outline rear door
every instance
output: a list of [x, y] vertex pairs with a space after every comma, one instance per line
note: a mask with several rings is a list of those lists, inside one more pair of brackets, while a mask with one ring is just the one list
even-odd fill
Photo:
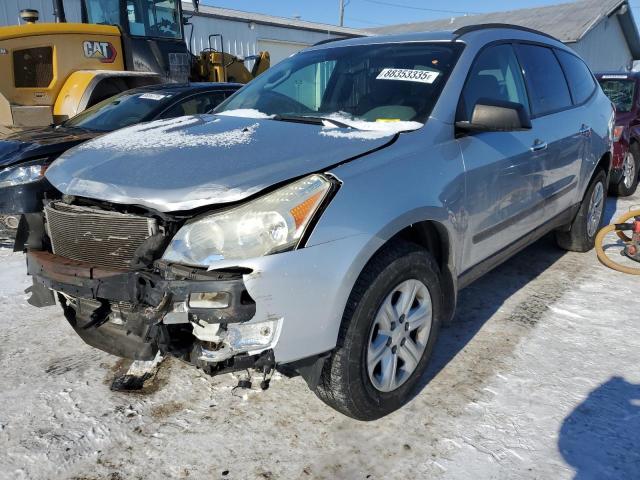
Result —
[[[466, 173], [468, 232], [464, 239], [463, 272], [513, 243], [543, 222], [544, 214], [540, 207], [540, 191], [544, 182], [544, 159], [540, 153], [532, 151], [537, 135], [533, 130], [509, 132], [482, 132], [461, 136], [457, 140], [462, 151]], [[491, 46], [480, 52], [473, 65], [461, 96], [457, 116], [458, 121], [469, 120], [474, 107], [479, 100], [486, 99], [508, 101], [522, 104], [528, 112], [529, 103], [521, 69], [512, 45], [506, 43]]]
[[523, 71], [531, 104], [533, 130], [536, 134], [534, 152], [542, 167], [541, 183], [539, 193], [542, 203], [539, 209], [544, 209], [547, 222], [566, 210], [577, 201], [576, 197], [580, 168], [585, 150], [589, 129], [580, 110], [574, 104], [567, 81], [554, 49], [536, 44], [518, 44], [516, 49]]

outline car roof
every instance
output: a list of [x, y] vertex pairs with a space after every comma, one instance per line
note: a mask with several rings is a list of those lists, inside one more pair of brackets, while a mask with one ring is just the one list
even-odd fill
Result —
[[558, 46], [565, 46], [559, 40], [543, 32], [528, 28], [516, 25], [504, 24], [481, 24], [463, 27], [455, 30], [432, 32], [419, 32], [385, 35], [378, 35], [345, 39], [326, 40], [318, 43], [309, 49], [333, 48], [336, 47], [358, 45], [367, 45], [391, 43], [434, 42], [445, 42], [464, 41], [466, 37], [472, 35], [476, 32], [488, 32], [498, 40], [505, 37], [505, 33], [512, 32], [517, 32], [519, 36], [526, 35], [530, 35], [532, 40], [536, 40], [552, 44]]
[[207, 82], [192, 82], [190, 83], [171, 83], [157, 84], [140, 87], [129, 90], [129, 92], [135, 93], [154, 92], [159, 92], [172, 93], [175, 95], [186, 93], [190, 93], [202, 91], [221, 90], [236, 90], [245, 85], [239, 83]]

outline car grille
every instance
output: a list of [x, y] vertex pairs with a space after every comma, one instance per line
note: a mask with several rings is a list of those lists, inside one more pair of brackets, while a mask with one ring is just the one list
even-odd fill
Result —
[[45, 207], [45, 212], [47, 224], [47, 232], [51, 240], [53, 253], [70, 259], [89, 263], [94, 266], [98, 267], [118, 269], [129, 269], [136, 249], [149, 237], [157, 231], [157, 225], [154, 219], [128, 214], [101, 210], [93, 208], [68, 205], [60, 202], [54, 202]]
[[53, 79], [53, 53], [51, 47], [39, 47], [13, 51], [13, 55], [15, 88], [47, 88]]

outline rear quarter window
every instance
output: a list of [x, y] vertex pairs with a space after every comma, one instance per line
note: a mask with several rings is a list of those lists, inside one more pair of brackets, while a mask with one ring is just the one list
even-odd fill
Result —
[[533, 115], [540, 116], [571, 107], [573, 104], [565, 76], [556, 56], [551, 48], [534, 45], [521, 44], [517, 46], [518, 55], [524, 72], [531, 102]]
[[559, 50], [555, 50], [566, 75], [575, 104], [581, 104], [588, 100], [595, 90], [596, 84], [592, 74], [588, 67], [581, 59], [570, 53]]
[[623, 78], [619, 79], [612, 76], [603, 76], [600, 81], [600, 84], [604, 92], [615, 105], [618, 112], [630, 112], [633, 108], [633, 104], [635, 96], [636, 82], [634, 79]]

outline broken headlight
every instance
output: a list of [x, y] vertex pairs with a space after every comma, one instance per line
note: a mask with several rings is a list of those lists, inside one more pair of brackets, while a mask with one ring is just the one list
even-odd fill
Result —
[[43, 177], [48, 165], [41, 160], [36, 161], [7, 168], [0, 171], [0, 187], [6, 187], [30, 183], [39, 180]]
[[192, 265], [202, 265], [207, 266], [222, 259], [242, 259], [258, 257], [295, 248], [307, 227], [329, 192], [331, 184], [329, 180], [321, 175], [313, 174], [238, 207], [197, 219], [184, 225], [173, 238], [163, 256], [164, 260]]

